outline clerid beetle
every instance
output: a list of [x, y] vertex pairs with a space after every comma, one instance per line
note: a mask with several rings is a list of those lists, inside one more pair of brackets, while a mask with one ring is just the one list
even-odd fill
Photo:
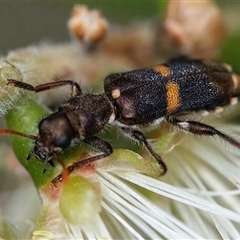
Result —
[[[162, 121], [166, 121], [180, 129], [198, 135], [206, 135], [211, 136], [216, 135], [240, 149], [240, 142], [208, 125], [200, 122], [189, 120], [182, 120], [184, 116], [192, 112], [211, 111], [215, 111], [219, 112], [225, 105], [236, 104], [240, 95], [240, 79], [238, 75], [234, 74], [228, 66], [223, 64], [198, 60], [193, 60], [183, 57], [170, 60], [165, 64], [158, 65], [148, 68], [119, 73], [111, 74], [105, 78], [104, 87], [104, 93], [100, 94], [83, 94], [80, 87], [76, 82], [69, 80], [65, 80], [43, 84], [33, 87], [32, 85], [12, 79], [8, 79], [8, 83], [20, 88], [31, 91], [39, 92], [55, 88], [66, 85], [71, 85], [72, 91], [72, 97], [58, 108], [58, 110], [40, 121], [37, 136], [29, 136], [15, 131], [5, 130], [7, 134], [16, 134], [34, 139], [35, 143], [33, 150], [29, 154], [28, 159], [33, 153], [38, 160], [52, 164], [51, 159], [60, 151], [67, 148], [71, 145], [72, 141], [77, 139], [86, 143], [98, 150], [101, 153], [73, 163], [67, 169], [69, 175], [75, 169], [94, 162], [111, 154], [113, 150], [110, 144], [95, 135], [103, 129], [106, 125], [113, 124], [117, 124], [125, 135], [134, 140], [141, 143], [156, 160], [160, 166], [163, 176], [167, 171], [166, 165], [160, 156], [155, 152], [139, 129], [141, 127], [145, 127], [160, 123]], [[62, 173], [52, 181], [61, 181], [63, 177]]]

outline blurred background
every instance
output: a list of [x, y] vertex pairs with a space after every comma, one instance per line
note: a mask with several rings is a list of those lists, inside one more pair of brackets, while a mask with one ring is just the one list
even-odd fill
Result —
[[[26, 45], [33, 44], [42, 40], [60, 41], [66, 41], [68, 38], [67, 28], [63, 29], [62, 27], [66, 22], [72, 9], [72, 7], [75, 3], [88, 5], [90, 9], [93, 8], [100, 9], [106, 17], [113, 22], [124, 24], [134, 21], [155, 18], [163, 10], [167, 3], [167, 1], [133, 1], [123, 0], [119, 1], [115, 0], [109, 1], [59, 1], [37, 1], [32, 0], [28, 1], [8, 1], [0, 3], [0, 27], [1, 31], [0, 48], [1, 53], [5, 54], [8, 49], [25, 46]], [[224, 11], [226, 18], [232, 30], [237, 28], [240, 29], [240, 21], [236, 19], [233, 27], [234, 16], [239, 16], [240, 10], [240, 3], [237, 1], [219, 1], [217, 2]]]
[[86, 4], [91, 9], [99, 9], [105, 16], [108, 19], [112, 22], [126, 24], [130, 21], [134, 21], [154, 18], [154, 16], [159, 14], [160, 9], [166, 5], [164, 2], [159, 4], [157, 1], [127, 1], [129, 0], [117, 1], [113, 0], [113, 1], [47, 1], [16, 1], [0, 2], [0, 27], [1, 31], [0, 48], [1, 54], [6, 54], [10, 48], [11, 49], [22, 47], [37, 43], [41, 41], [63, 42], [69, 39], [67, 28], [63, 28], [72, 10], [73, 4]]
[[[127, 1], [129, 0], [94, 1], [90, 0], [86, 1], [38, 1], [30, 0], [28, 1], [12, 1], [0, 2], [0, 27], [1, 31], [0, 46], [0, 55], [6, 55], [10, 50], [31, 45], [45, 41], [58, 43], [59, 42], [64, 42], [69, 40], [69, 36], [67, 28], [63, 28], [70, 14], [74, 4], [86, 4], [90, 9], [95, 8], [100, 10], [103, 14], [111, 23], [124, 24], [134, 23], [140, 20], [153, 21], [157, 18], [162, 17], [167, 5], [167, 1]], [[222, 11], [229, 33], [229, 37], [222, 47], [220, 58], [232, 65], [238, 70], [240, 70], [239, 64], [240, 60], [240, 23], [239, 19], [240, 11], [240, 1], [216, 1]]]

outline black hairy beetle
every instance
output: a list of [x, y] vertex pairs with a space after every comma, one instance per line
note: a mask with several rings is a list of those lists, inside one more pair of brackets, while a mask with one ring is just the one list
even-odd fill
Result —
[[[138, 127], [144, 127], [159, 123], [164, 120], [182, 130], [198, 135], [207, 135], [211, 136], [216, 135], [233, 145], [240, 148], [240, 142], [210, 126], [196, 121], [184, 120], [180, 117], [192, 112], [209, 111], [221, 111], [225, 105], [236, 104], [240, 95], [240, 78], [235, 74], [231, 70], [228, 66], [223, 64], [185, 58], [176, 58], [167, 63], [147, 68], [126, 72], [111, 74], [105, 78], [104, 87], [104, 93], [100, 94], [83, 94], [80, 87], [76, 82], [69, 80], [65, 80], [43, 84], [33, 87], [32, 85], [12, 79], [8, 79], [8, 84], [31, 91], [39, 92], [66, 85], [71, 85], [72, 89], [72, 97], [58, 108], [58, 110], [40, 121], [38, 128], [39, 131], [37, 136], [30, 136], [10, 130], [6, 133], [21, 135], [35, 140], [35, 145], [33, 149], [29, 154], [28, 160], [33, 153], [38, 160], [52, 164], [51, 159], [55, 156], [57, 152], [69, 147], [74, 139], [78, 139], [99, 150], [101, 153], [76, 162], [69, 166], [67, 169], [69, 175], [75, 169], [103, 158], [111, 154], [113, 150], [110, 144], [95, 135], [105, 127], [106, 125], [116, 123], [120, 128], [124, 134], [135, 141], [141, 142], [148, 151], [156, 160], [160, 166], [162, 171], [162, 175], [166, 173], [167, 169], [166, 165], [162, 159], [152, 148], [144, 136], [138, 129]], [[52, 181], [61, 181], [63, 176], [61, 173]]]

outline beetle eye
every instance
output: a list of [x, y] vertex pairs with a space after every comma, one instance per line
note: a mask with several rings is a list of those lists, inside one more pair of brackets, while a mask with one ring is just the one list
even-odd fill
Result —
[[56, 147], [65, 148], [69, 147], [71, 143], [71, 137], [67, 136], [68, 135], [64, 135], [60, 137], [56, 140], [55, 145]]

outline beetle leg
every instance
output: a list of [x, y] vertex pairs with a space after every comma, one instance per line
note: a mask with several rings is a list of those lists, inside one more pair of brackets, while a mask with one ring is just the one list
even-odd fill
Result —
[[[71, 174], [75, 169], [80, 168], [86, 165], [94, 162], [101, 159], [106, 157], [110, 155], [113, 151], [112, 146], [107, 142], [100, 138], [96, 136], [91, 136], [84, 140], [84, 142], [85, 142], [92, 147], [99, 150], [104, 153], [93, 156], [92, 156], [88, 158], [80, 160], [67, 167], [68, 174]], [[60, 183], [63, 179], [63, 175], [62, 173], [52, 180], [52, 183], [56, 186], [59, 181]]]
[[44, 167], [43, 174], [46, 172], [50, 164], [53, 168], [54, 166], [54, 164], [52, 160], [48, 160], [50, 161], [45, 161], [44, 163]]
[[20, 81], [12, 79], [8, 79], [8, 81], [7, 86], [8, 84], [12, 84], [16, 87], [21, 88], [25, 90], [37, 92], [45, 91], [51, 89], [61, 87], [59, 86], [71, 85], [72, 91], [71, 96], [74, 97], [78, 94], [81, 94], [82, 92], [80, 87], [78, 83], [74, 81], [70, 80], [64, 80], [56, 81], [38, 85], [36, 86], [35, 87], [30, 84]]
[[121, 129], [125, 135], [129, 137], [133, 140], [139, 142], [141, 142], [151, 155], [153, 156], [160, 166], [162, 171], [161, 175], [162, 175], [166, 174], [167, 170], [167, 167], [165, 163], [160, 156], [156, 153], [148, 142], [145, 137], [140, 131], [129, 128], [122, 127]]
[[215, 128], [205, 124], [199, 122], [193, 121], [181, 121], [175, 118], [167, 119], [170, 123], [187, 132], [190, 132], [197, 135], [201, 135], [212, 136], [216, 135], [220, 138], [226, 141], [232, 145], [238, 147], [236, 148], [240, 148], [240, 142], [216, 129]]

